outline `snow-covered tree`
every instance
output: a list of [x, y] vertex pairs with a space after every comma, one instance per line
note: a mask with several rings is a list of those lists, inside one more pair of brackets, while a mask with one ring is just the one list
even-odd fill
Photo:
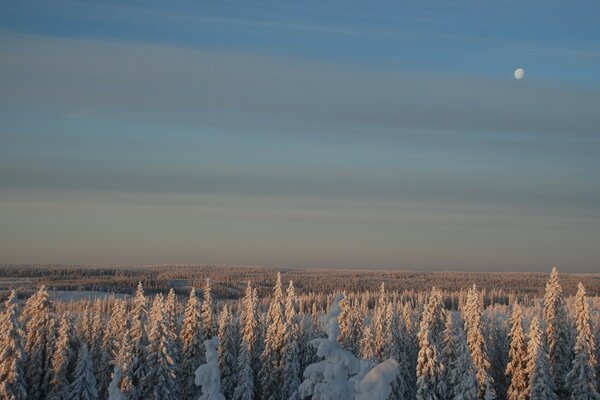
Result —
[[168, 317], [165, 312], [162, 295], [158, 294], [154, 299], [152, 306], [150, 315], [151, 327], [148, 339], [149, 342], [146, 357], [146, 373], [144, 376], [142, 384], [144, 400], [157, 400], [175, 398], [179, 397], [179, 388], [173, 356], [175, 350], [175, 346], [171, 339]]
[[130, 333], [130, 341], [129, 350], [131, 354], [131, 364], [128, 372], [131, 379], [131, 393], [129, 393], [128, 400], [143, 400], [143, 384], [144, 378], [147, 372], [147, 359], [146, 350], [148, 343], [146, 328], [147, 312], [147, 300], [142, 287], [141, 281], [137, 287], [133, 304], [132, 317]]
[[387, 295], [384, 283], [381, 283], [379, 294], [374, 312], [373, 321], [374, 346], [376, 359], [380, 362], [385, 358], [386, 337], [385, 336], [387, 322], [385, 318], [387, 303]]
[[259, 373], [261, 396], [266, 400], [280, 400], [281, 386], [283, 379], [283, 373], [281, 363], [283, 353], [285, 322], [283, 299], [283, 295], [281, 285], [281, 275], [278, 273], [276, 282], [267, 315], [268, 319], [268, 324], [263, 351], [260, 357], [261, 365], [261, 369]]
[[459, 325], [454, 324], [453, 329], [453, 334], [447, 340], [447, 346], [454, 350], [445, 350], [446, 354], [452, 353], [454, 355], [448, 357], [448, 364], [446, 364], [447, 399], [452, 400], [475, 400], [479, 399], [479, 386], [476, 377], [476, 369], [472, 362], [464, 331]]
[[234, 330], [234, 325], [232, 316], [227, 305], [222, 310], [219, 318], [218, 329], [218, 365], [221, 375], [221, 384], [223, 395], [227, 398], [231, 399], [235, 390], [237, 354], [235, 341], [236, 337]]
[[199, 366], [195, 373], [195, 384], [202, 387], [201, 388], [202, 393], [198, 400], [226, 400], [225, 396], [221, 393], [220, 372], [218, 366], [218, 354], [217, 350], [218, 344], [218, 338], [215, 337], [204, 342], [205, 350], [206, 363]]
[[196, 369], [204, 362], [204, 347], [203, 343], [204, 339], [200, 326], [201, 317], [200, 313], [199, 304], [194, 288], [192, 288], [185, 309], [182, 327], [180, 335], [181, 343], [181, 369], [180, 367], [182, 397], [186, 400], [196, 400], [199, 394], [199, 390], [194, 383]]
[[527, 369], [526, 373], [528, 377], [527, 399], [534, 400], [553, 400], [557, 399], [554, 387], [554, 383], [551, 376], [548, 361], [548, 356], [545, 342], [543, 338], [543, 334], [540, 328], [538, 318], [534, 317], [531, 322], [528, 345], [527, 346]]
[[283, 352], [281, 361], [283, 378], [282, 399], [295, 400], [299, 399], [298, 388], [301, 384], [300, 379], [300, 358], [298, 342], [298, 329], [297, 308], [298, 308], [293, 281], [290, 280], [289, 285], [286, 291], [285, 310], [285, 324], [283, 344]]
[[51, 387], [49, 397], [50, 400], [62, 400], [68, 398], [69, 384], [69, 379], [75, 359], [75, 350], [73, 346], [71, 335], [71, 319], [64, 313], [61, 317], [56, 345], [52, 359], [52, 372]]
[[0, 398], [10, 400], [25, 400], [27, 397], [27, 391], [25, 378], [24, 365], [27, 357], [23, 346], [23, 332], [17, 316], [17, 307], [15, 290], [13, 290], [5, 304], [5, 309], [0, 315]]
[[50, 340], [52, 334], [50, 330], [50, 304], [47, 291], [43, 285], [26, 303], [24, 312], [23, 312], [25, 323], [25, 350], [29, 356], [26, 365], [26, 377], [27, 383], [28, 399], [35, 400], [40, 400], [48, 394], [49, 387], [49, 380], [46, 373], [51, 370], [50, 359], [50, 355], [52, 351]]
[[241, 314], [242, 332], [240, 352], [238, 358], [238, 377], [234, 395], [234, 400], [251, 400], [255, 398], [256, 387], [254, 382], [255, 372], [254, 366], [256, 358], [255, 349], [257, 338], [257, 330], [258, 322], [256, 314], [256, 291], [252, 289], [250, 282], [248, 281], [243, 301]]
[[509, 352], [510, 361], [506, 369], [506, 373], [510, 378], [510, 384], [507, 396], [508, 400], [527, 400], [528, 389], [528, 380], [526, 372], [527, 364], [527, 342], [522, 323], [523, 323], [522, 310], [520, 306], [516, 304], [513, 307], [510, 319], [511, 325], [511, 330], [509, 334], [511, 340]]
[[423, 317], [420, 324], [420, 329], [418, 334], [419, 346], [419, 351], [416, 372], [417, 382], [416, 380], [417, 390], [416, 396], [417, 400], [444, 400], [446, 393], [446, 386], [444, 381], [445, 371], [444, 366], [441, 362], [441, 356], [436, 343], [434, 341], [431, 327], [434, 323], [436, 314], [435, 309], [438, 305], [436, 296], [432, 294], [423, 312]]
[[557, 268], [553, 267], [550, 278], [546, 285], [546, 289], [544, 299], [544, 320], [546, 328], [546, 337], [550, 369], [558, 395], [562, 398], [568, 396], [568, 391], [565, 380], [566, 376], [570, 369], [572, 356], [567, 313], [561, 285], [559, 281]]
[[86, 344], [84, 343], [79, 350], [75, 371], [73, 375], [74, 379], [70, 386], [69, 385], [67, 400], [94, 400], [98, 399], [98, 395], [95, 376], [94, 376], [92, 363], [88, 349]]
[[366, 360], [375, 360], [375, 350], [372, 330], [370, 326], [364, 326], [363, 333], [361, 339], [359, 343], [360, 349], [359, 354], [361, 359]]
[[471, 353], [471, 357], [477, 370], [476, 374], [479, 386], [479, 397], [482, 399], [494, 399], [496, 396], [493, 386], [493, 381], [489, 374], [490, 363], [487, 353], [487, 349], [483, 334], [482, 308], [477, 290], [474, 284], [473, 288], [469, 290], [465, 307], [463, 314], [465, 330], [467, 337], [467, 343]]
[[131, 397], [131, 393], [134, 391], [133, 382], [133, 375], [132, 371], [133, 363], [133, 356], [131, 352], [131, 337], [129, 329], [125, 330], [125, 331], [118, 347], [119, 351], [113, 363], [114, 367], [111, 381], [108, 388], [108, 400], [125, 400]]
[[210, 283], [210, 279], [206, 279], [206, 283], [203, 292], [203, 299], [201, 307], [202, 334], [204, 338], [211, 338], [216, 335], [216, 331], [215, 326], [216, 326], [214, 313], [213, 310], [213, 306], [212, 291]]
[[574, 347], [575, 357], [573, 361], [571, 370], [567, 375], [567, 382], [569, 382], [570, 396], [571, 400], [600, 400], [600, 395], [597, 389], [597, 383], [595, 373], [595, 368], [596, 360], [594, 354], [594, 339], [592, 335], [590, 320], [590, 312], [585, 290], [583, 285], [579, 282], [575, 305], [575, 320], [577, 331], [577, 335]]
[[111, 361], [115, 359], [119, 350], [119, 344], [122, 339], [125, 332], [128, 329], [125, 302], [117, 298], [114, 303], [109, 321], [104, 333], [102, 340], [102, 350], [100, 359], [96, 361], [99, 364], [97, 378], [99, 398], [105, 399], [108, 395], [108, 389], [111, 379], [112, 370]]

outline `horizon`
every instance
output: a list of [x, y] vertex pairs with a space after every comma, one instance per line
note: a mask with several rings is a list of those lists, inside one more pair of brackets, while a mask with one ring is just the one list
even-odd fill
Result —
[[585, 1], [484, 4], [476, 1], [392, 3], [262, 1], [251, 5], [240, 1], [106, 2], [13, 0], [3, 3], [0, 26], [0, 264], [125, 265], [187, 264], [272, 266], [278, 268], [402, 269], [417, 272], [544, 272], [559, 264], [561, 273], [596, 273], [600, 268], [600, 4]]

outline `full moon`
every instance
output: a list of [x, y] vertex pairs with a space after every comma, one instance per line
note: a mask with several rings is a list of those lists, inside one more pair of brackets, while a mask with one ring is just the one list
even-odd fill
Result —
[[525, 73], [524, 72], [523, 68], [517, 68], [514, 72], [514, 76], [516, 80], [521, 80], [524, 76]]

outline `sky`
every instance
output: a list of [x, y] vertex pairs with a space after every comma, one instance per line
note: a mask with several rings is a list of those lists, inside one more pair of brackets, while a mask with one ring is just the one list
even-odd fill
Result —
[[[596, 1], [473, 1], [235, 0], [153, 1], [3, 0], [0, 15], [0, 263], [135, 264], [195, 263], [268, 265], [290, 267], [367, 267], [417, 270], [510, 271], [548, 271], [557, 264], [562, 272], [600, 272], [600, 4]], [[521, 66], [525, 78], [516, 81], [512, 72]]]

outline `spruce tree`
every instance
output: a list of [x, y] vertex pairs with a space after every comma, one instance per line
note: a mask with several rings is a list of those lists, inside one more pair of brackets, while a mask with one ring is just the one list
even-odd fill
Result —
[[454, 325], [454, 332], [449, 341], [448, 346], [453, 348], [453, 354], [446, 365], [447, 399], [452, 400], [475, 400], [479, 399], [479, 385], [476, 378], [476, 369], [471, 358], [464, 331], [459, 325]]
[[5, 304], [5, 309], [0, 315], [0, 398], [10, 400], [25, 400], [27, 397], [27, 389], [26, 385], [24, 367], [27, 357], [23, 344], [23, 333], [17, 314], [16, 292], [13, 290]]
[[221, 312], [218, 327], [218, 365], [220, 373], [222, 393], [226, 398], [231, 399], [235, 390], [237, 359], [233, 319], [228, 306], [226, 305]]
[[28, 355], [28, 359], [26, 365], [26, 375], [28, 395], [28, 399], [33, 400], [41, 400], [48, 394], [49, 386], [49, 371], [51, 371], [50, 359], [50, 355], [52, 351], [50, 340], [51, 336], [50, 325], [50, 303], [48, 299], [48, 293], [43, 285], [27, 302], [24, 310], [25, 326], [25, 350]]
[[283, 344], [285, 324], [285, 320], [283, 306], [283, 298], [280, 273], [278, 273], [276, 282], [267, 315], [267, 330], [264, 342], [264, 348], [260, 357], [261, 365], [261, 369], [259, 373], [260, 387], [262, 398], [266, 400], [280, 400], [281, 385], [283, 380], [281, 364], [281, 360], [283, 353]]
[[200, 327], [201, 318], [198, 300], [194, 288], [192, 288], [185, 308], [182, 328], [180, 333], [182, 354], [181, 355], [181, 367], [180, 371], [182, 396], [184, 400], [196, 400], [200, 392], [199, 388], [194, 383], [196, 369], [204, 362], [204, 347], [203, 343], [204, 339]]
[[492, 379], [489, 374], [490, 363], [488, 358], [486, 345], [483, 334], [482, 310], [478, 292], [474, 284], [473, 287], [468, 293], [464, 313], [464, 323], [468, 346], [470, 350], [472, 359], [477, 371], [476, 375], [479, 386], [479, 397], [482, 399], [494, 399], [496, 395], [492, 385], [493, 385]]
[[206, 279], [206, 283], [203, 292], [203, 300], [201, 308], [202, 333], [204, 338], [210, 339], [216, 335], [215, 325], [215, 319], [213, 309], [212, 290], [210, 284], [210, 279]]
[[363, 330], [363, 334], [360, 341], [360, 358], [364, 360], [375, 360], [375, 350], [372, 330], [370, 326], [366, 326]]
[[554, 387], [554, 383], [550, 373], [548, 358], [545, 341], [543, 339], [543, 335], [537, 317], [534, 317], [531, 322], [527, 352], [527, 369], [526, 373], [528, 377], [527, 399], [534, 400], [556, 400], [557, 398]]
[[154, 299], [152, 306], [150, 315], [151, 327], [148, 339], [149, 343], [147, 351], [146, 372], [142, 383], [144, 400], [157, 400], [175, 398], [179, 397], [179, 388], [173, 356], [174, 350], [174, 344], [171, 340], [169, 329], [168, 318], [165, 312], [162, 295], [158, 294]]
[[528, 386], [528, 380], [526, 372], [527, 364], [527, 348], [526, 337], [522, 326], [523, 320], [521, 307], [516, 304], [513, 307], [510, 319], [511, 325], [511, 330], [509, 334], [511, 340], [509, 352], [510, 361], [506, 369], [506, 373], [510, 378], [510, 383], [507, 396], [508, 400], [527, 400]]
[[285, 311], [285, 323], [283, 345], [283, 352], [281, 361], [283, 378], [282, 399], [293, 400], [299, 400], [298, 388], [301, 382], [300, 357], [298, 343], [298, 325], [297, 308], [298, 308], [293, 281], [290, 280], [288, 288], [286, 292]]
[[146, 351], [148, 343], [147, 333], [145, 328], [147, 319], [147, 300], [142, 287], [141, 281], [137, 287], [133, 303], [132, 318], [130, 333], [130, 345], [129, 349], [131, 353], [131, 364], [128, 370], [132, 388], [128, 400], [143, 400], [143, 384], [144, 378], [147, 372], [147, 356]]
[[[443, 378], [445, 374], [444, 366], [442, 365], [439, 352], [437, 347], [433, 340], [432, 333], [430, 327], [430, 321], [426, 316], [432, 312], [426, 308], [420, 325], [420, 329], [418, 334], [419, 344], [419, 351], [416, 372], [417, 382], [416, 380], [417, 389], [416, 396], [417, 400], [444, 400], [446, 393], [446, 388]], [[430, 307], [434, 304], [430, 301], [426, 307]]]
[[98, 399], [98, 394], [96, 384], [96, 380], [94, 376], [92, 363], [88, 349], [86, 344], [84, 343], [80, 348], [74, 374], [74, 379], [69, 388], [66, 400], [94, 400]]
[[575, 357], [572, 364], [572, 368], [567, 376], [567, 382], [569, 382], [570, 396], [571, 400], [600, 400], [600, 395], [597, 389], [597, 383], [595, 373], [596, 360], [594, 354], [594, 347], [595, 345], [591, 330], [589, 306], [587, 302], [585, 289], [583, 285], [579, 283], [575, 301], [575, 320], [577, 331], [577, 335], [574, 347]]
[[569, 372], [572, 358], [571, 345], [567, 315], [562, 289], [559, 281], [557, 268], [553, 267], [550, 278], [546, 285], [546, 289], [544, 299], [544, 320], [546, 327], [546, 339], [549, 357], [550, 370], [554, 380], [555, 387], [560, 398], [564, 398], [569, 395], [565, 380], [567, 373]]
[[63, 314], [61, 317], [56, 345], [52, 359], [52, 372], [51, 387], [49, 397], [50, 400], [63, 400], [67, 398], [69, 387], [69, 379], [75, 359], [75, 350], [72, 342], [71, 333], [71, 325], [72, 323], [67, 315]]
[[96, 362], [99, 364], [98, 369], [98, 378], [97, 378], [99, 398], [105, 399], [108, 395], [108, 387], [110, 383], [113, 367], [110, 362], [115, 359], [119, 351], [119, 344], [122, 339], [124, 334], [128, 327], [125, 304], [123, 300], [118, 299], [114, 301], [110, 318], [102, 339], [101, 354], [100, 359]]
[[253, 290], [249, 281], [248, 281], [243, 301], [241, 314], [242, 332], [240, 352], [238, 359], [238, 379], [234, 394], [234, 400], [251, 400], [255, 398], [256, 386], [254, 381], [255, 373], [254, 367], [256, 358], [255, 349], [257, 338], [257, 330], [258, 322], [256, 314], [256, 294]]
[[119, 351], [112, 363], [114, 367], [110, 383], [108, 389], [109, 400], [123, 400], [131, 398], [134, 390], [133, 381], [133, 373], [132, 369], [133, 363], [133, 356], [131, 352], [131, 338], [130, 331], [127, 329], [124, 333], [118, 347]]

